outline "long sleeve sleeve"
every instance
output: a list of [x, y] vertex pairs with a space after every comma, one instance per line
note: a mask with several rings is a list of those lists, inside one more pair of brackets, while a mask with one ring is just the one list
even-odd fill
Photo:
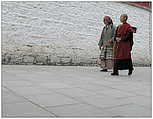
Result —
[[104, 28], [103, 28], [100, 39], [98, 44], [100, 48], [103, 44], [103, 34]]
[[133, 33], [132, 28], [129, 28], [125, 36], [125, 41], [129, 41], [130, 43], [131, 51], [132, 49], [132, 47], [134, 43], [133, 40]]
[[115, 37], [116, 33], [116, 28], [117, 27], [113, 26], [112, 35], [112, 39], [110, 39], [114, 42]]
[[133, 41], [133, 32], [131, 26], [127, 31], [126, 35], [125, 36], [125, 40], [128, 41]]

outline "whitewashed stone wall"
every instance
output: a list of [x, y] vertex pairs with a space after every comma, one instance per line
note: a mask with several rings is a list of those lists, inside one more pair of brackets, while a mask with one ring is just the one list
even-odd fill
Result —
[[99, 52], [98, 43], [101, 33], [102, 28], [104, 25], [102, 22], [103, 17], [107, 15], [111, 16], [113, 20], [115, 25], [119, 25], [119, 16], [123, 13], [127, 13], [129, 17], [128, 22], [132, 25], [137, 27], [138, 29], [136, 34], [134, 34], [134, 45], [132, 53], [133, 62], [137, 64], [144, 64], [148, 65], [151, 64], [151, 19], [150, 21], [151, 13], [149, 11], [123, 3], [117, 2], [106, 2], [102, 1], [96, 2], [97, 1], [92, 2], [88, 1], [86, 2], [72, 1], [65, 2], [60, 1], [56, 2], [51, 1], [49, 2], [38, 2], [26, 1], [28, 2], [21, 1], [15, 2], [2, 1], [2, 16], [1, 20], [2, 24], [2, 64], [47, 64], [56, 65], [60, 64], [64, 65], [76, 65], [95, 64], [99, 56]]

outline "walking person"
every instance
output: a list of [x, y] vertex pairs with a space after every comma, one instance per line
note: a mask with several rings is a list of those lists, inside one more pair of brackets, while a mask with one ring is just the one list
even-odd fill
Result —
[[119, 75], [118, 69], [119, 70], [129, 70], [128, 75], [131, 75], [133, 70], [133, 66], [131, 56], [131, 52], [133, 44], [133, 30], [131, 26], [127, 22], [128, 17], [127, 14], [123, 14], [120, 16], [120, 20], [122, 24], [117, 27], [114, 41], [114, 45], [113, 52], [114, 62], [113, 73], [110, 74], [113, 75]]
[[99, 46], [100, 51], [101, 49], [100, 60], [100, 68], [101, 66], [102, 70], [99, 71], [107, 72], [109, 70], [107, 69], [112, 69], [113, 65], [112, 53], [113, 49], [113, 41], [115, 34], [115, 26], [113, 24], [112, 20], [109, 16], [105, 16], [103, 19], [103, 22], [105, 25], [103, 28], [101, 35], [101, 37], [98, 44]]

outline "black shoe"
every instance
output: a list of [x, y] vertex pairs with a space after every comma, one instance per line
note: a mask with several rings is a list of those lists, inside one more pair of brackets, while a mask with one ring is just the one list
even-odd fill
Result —
[[107, 72], [109, 70], [105, 69], [103, 69], [99, 71], [103, 72]]
[[132, 75], [132, 71], [134, 70], [129, 70], [129, 71], [128, 75]]
[[120, 75], [117, 73], [111, 73], [111, 75], [116, 76]]

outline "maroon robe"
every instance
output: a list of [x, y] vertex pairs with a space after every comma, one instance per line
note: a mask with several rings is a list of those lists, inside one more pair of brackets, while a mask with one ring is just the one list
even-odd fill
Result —
[[128, 23], [124, 23], [124, 24], [118, 26], [116, 32], [116, 36], [114, 37], [118, 37], [122, 39], [118, 42], [117, 41], [115, 42], [114, 51], [114, 59], [131, 59], [131, 52], [133, 43], [133, 39], [132, 28]]

